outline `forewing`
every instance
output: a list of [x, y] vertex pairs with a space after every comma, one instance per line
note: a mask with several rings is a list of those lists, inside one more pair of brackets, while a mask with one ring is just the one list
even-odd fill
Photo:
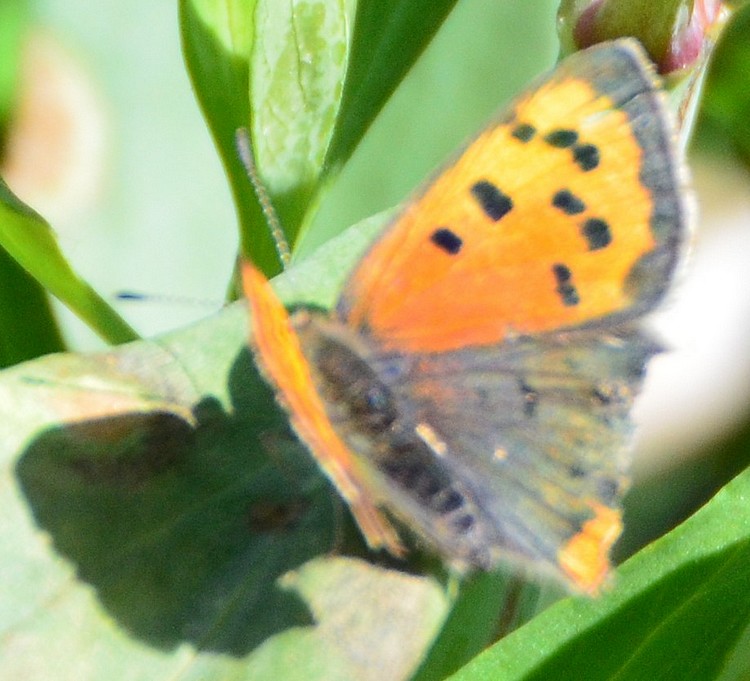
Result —
[[672, 131], [656, 80], [640, 47], [632, 40], [602, 44], [569, 57], [552, 73], [519, 98], [497, 124], [487, 129], [421, 195], [414, 199], [366, 255], [346, 285], [337, 314], [351, 326], [374, 337], [384, 348], [412, 352], [434, 352], [499, 342], [514, 333], [527, 334], [630, 319], [653, 307], [664, 293], [684, 239], [684, 182]]
[[401, 555], [403, 550], [395, 530], [375, 505], [368, 491], [369, 487], [355, 456], [342, 440], [330, 421], [325, 405], [314, 381], [312, 369], [304, 354], [301, 340], [291, 319], [263, 275], [250, 263], [246, 261], [242, 264], [243, 287], [251, 311], [251, 345], [259, 369], [276, 391], [278, 401], [289, 413], [291, 424], [302, 441], [306, 443], [315, 459], [349, 505], [370, 546], [374, 548], [386, 547], [393, 555]]

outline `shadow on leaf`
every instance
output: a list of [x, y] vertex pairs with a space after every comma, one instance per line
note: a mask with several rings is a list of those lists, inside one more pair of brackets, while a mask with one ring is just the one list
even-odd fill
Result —
[[295, 594], [278, 586], [277, 578], [331, 548], [334, 538], [332, 495], [314, 465], [290, 436], [285, 423], [245, 350], [237, 357], [229, 377], [234, 412], [228, 415], [214, 398], [204, 398], [194, 407], [195, 425], [168, 411], [125, 413], [49, 429], [30, 444], [17, 464], [16, 473], [39, 526], [49, 533], [57, 550], [75, 565], [80, 578], [93, 585], [106, 612], [133, 635], [151, 645], [168, 649], [189, 641], [196, 649], [244, 656], [276, 632], [313, 623], [309, 611]]

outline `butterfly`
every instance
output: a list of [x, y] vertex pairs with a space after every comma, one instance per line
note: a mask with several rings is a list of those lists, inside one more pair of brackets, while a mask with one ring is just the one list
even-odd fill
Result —
[[683, 256], [688, 224], [686, 176], [660, 86], [639, 43], [623, 38], [571, 55], [519, 97], [436, 178], [410, 201], [359, 261], [331, 313], [302, 308], [289, 315], [261, 273], [246, 261], [242, 278], [251, 313], [251, 343], [258, 366], [289, 415], [292, 426], [350, 508], [369, 546], [401, 557], [405, 551], [400, 529], [406, 528], [458, 569], [492, 569], [504, 563], [558, 579], [575, 591], [597, 594], [610, 575], [610, 549], [622, 531], [621, 502], [627, 488], [632, 433], [631, 408], [643, 382], [647, 363], [661, 348], [641, 327], [642, 317], [661, 301]]

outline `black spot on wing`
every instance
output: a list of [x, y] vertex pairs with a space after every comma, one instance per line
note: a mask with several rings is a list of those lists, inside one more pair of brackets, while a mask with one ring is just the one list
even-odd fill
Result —
[[440, 490], [440, 484], [423, 465], [409, 458], [407, 451], [401, 460], [393, 459], [386, 461], [381, 464], [382, 469], [393, 482], [417, 496], [422, 503], [429, 502]]
[[519, 385], [519, 390], [521, 393], [523, 401], [523, 412], [525, 417], [530, 418], [534, 416], [536, 412], [539, 399], [538, 393], [526, 383], [520, 380]]
[[513, 209], [513, 204], [511, 198], [503, 193], [492, 183], [486, 180], [482, 180], [475, 183], [471, 189], [471, 193], [478, 202], [480, 206], [487, 216], [494, 221], [498, 221]]
[[598, 147], [592, 144], [586, 143], [579, 143], [579, 135], [575, 130], [565, 129], [556, 129], [545, 135], [544, 139], [550, 146], [561, 149], [571, 149], [574, 163], [582, 170], [586, 172], [593, 170], [598, 167], [600, 160], [600, 151]]
[[543, 139], [550, 145], [557, 148], [568, 148], [573, 146], [578, 140], [578, 134], [576, 131], [568, 129], [559, 129], [549, 132]]
[[466, 515], [461, 515], [454, 519], [452, 524], [453, 524], [455, 530], [461, 534], [469, 532], [475, 524], [475, 517], [469, 514], [464, 514]]
[[532, 140], [536, 133], [536, 129], [530, 124], [520, 123], [512, 130], [511, 135], [515, 138], [524, 143]]
[[612, 239], [611, 231], [607, 222], [598, 218], [590, 218], [583, 223], [582, 232], [588, 244], [589, 250], [598, 250], [606, 247], [611, 243]]
[[565, 188], [557, 192], [556, 192], [552, 199], [552, 205], [568, 215], [576, 215], [585, 211], [586, 207], [584, 202], [577, 196]]
[[456, 511], [464, 505], [465, 501], [462, 495], [455, 490], [448, 488], [436, 493], [431, 501], [431, 505], [434, 510], [441, 514], [447, 514]]
[[590, 144], [584, 144], [580, 145], [576, 145], [573, 150], [573, 159], [580, 169], [587, 172], [593, 170], [598, 167], [600, 160], [600, 153], [597, 146]]
[[563, 305], [568, 306], [574, 306], [580, 303], [580, 298], [577, 290], [575, 286], [572, 282], [572, 274], [569, 268], [563, 264], [555, 264], [552, 268], [553, 273], [557, 283], [556, 291], [560, 296]]
[[430, 238], [431, 242], [445, 252], [451, 255], [455, 255], [459, 253], [463, 244], [462, 239], [448, 228], [439, 228], [433, 232]]
[[569, 474], [572, 478], [576, 478], [580, 479], [586, 476], [586, 470], [583, 466], [576, 464], [572, 464], [569, 468]]
[[597, 480], [596, 484], [598, 499], [606, 505], [611, 505], [617, 503], [621, 496], [621, 486], [618, 481], [610, 478]]

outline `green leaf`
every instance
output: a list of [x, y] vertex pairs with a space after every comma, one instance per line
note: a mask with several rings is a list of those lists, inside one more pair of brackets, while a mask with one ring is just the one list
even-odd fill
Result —
[[[28, 359], [64, 349], [64, 345], [47, 297], [41, 286], [0, 246], [0, 328], [2, 332], [0, 343], [0, 367], [9, 366]], [[28, 4], [21, 0], [0, 5], [0, 144], [3, 140], [17, 100], [17, 93], [23, 40], [28, 24]]]
[[599, 599], [570, 598], [558, 603], [472, 661], [453, 677], [451, 681], [558, 679], [616, 679], [705, 680], [718, 678], [750, 624], [750, 541], [750, 471], [746, 471], [717, 494], [709, 504], [675, 530], [637, 554], [618, 569], [616, 587]]
[[[49, 226], [43, 219], [14, 196], [0, 178], [0, 244], [14, 260], [30, 274], [50, 293], [56, 296], [103, 338], [112, 343], [122, 343], [138, 337], [127, 324], [103, 299], [73, 271], [60, 250]], [[50, 328], [54, 328], [49, 318], [43, 323]], [[15, 296], [19, 295], [20, 291], [14, 291]]]
[[396, 87], [425, 48], [455, 5], [457, 0], [359, 0], [349, 65], [339, 118], [327, 161], [330, 168], [336, 168], [346, 162], [368, 128]]
[[184, 56], [197, 98], [208, 124], [228, 176], [238, 214], [243, 243], [242, 250], [268, 275], [279, 272], [280, 266], [275, 245], [268, 229], [262, 207], [247, 176], [236, 149], [235, 137], [237, 129], [249, 126], [250, 112], [248, 95], [249, 81], [248, 61], [253, 37], [256, 0], [179, 0], [180, 24]]
[[426, 681], [445, 678], [459, 669], [488, 646], [521, 625], [562, 595], [559, 585], [539, 585], [524, 581], [520, 576], [499, 572], [471, 574], [460, 586], [460, 591], [448, 618], [430, 652], [413, 681]]
[[708, 123], [715, 127], [717, 136], [725, 143], [729, 142], [738, 151], [746, 165], [750, 165], [750, 130], [746, 122], [750, 116], [750, 92], [746, 86], [748, 69], [750, 69], [750, 43], [747, 38], [750, 33], [750, 6], [744, 6], [733, 18], [721, 38], [711, 65], [706, 85], [706, 95], [702, 112], [704, 124]]
[[2, 332], [0, 339], [0, 367], [4, 367], [47, 354], [65, 349], [64, 342], [61, 336], [47, 296], [42, 287], [3, 250], [0, 250], [0, 328]]
[[181, 19], [185, 56], [194, 86], [228, 172], [240, 216], [243, 252], [267, 273], [278, 272], [279, 262], [264, 210], [239, 159], [235, 135], [238, 128], [249, 128], [257, 181], [261, 183], [281, 221], [288, 241], [293, 244], [318, 189], [326, 152], [336, 118], [346, 71], [351, 7], [337, 0], [295, 0], [287, 4], [262, 0], [235, 0], [229, 3], [194, 0], [182, 0]]
[[[337, 499], [304, 449], [297, 443], [245, 350], [246, 312], [240, 303], [207, 321], [154, 342], [139, 342], [100, 356], [57, 355], [0, 372], [0, 438], [5, 476], [0, 524], [0, 560], [7, 578], [0, 580], [0, 661], [23, 678], [79, 679], [81, 660], [86, 660], [92, 679], [132, 674], [137, 678], [159, 678], [179, 672], [186, 678], [360, 679], [378, 670], [383, 678], [410, 678], [445, 619], [451, 599], [432, 576], [409, 575], [352, 558], [331, 558], [329, 554], [363, 555], [364, 548], [350, 521], [342, 529]], [[587, 678], [716, 678], [750, 622], [750, 598], [745, 587], [750, 576], [750, 473], [745, 473], [685, 524], [622, 566], [612, 591], [597, 599], [572, 598], [557, 604], [469, 664], [455, 679], [581, 678], [583, 668]], [[421, 678], [440, 678], [451, 669], [450, 648], [461, 662], [507, 626], [493, 604], [502, 602], [505, 586], [492, 575], [468, 584]], [[348, 270], [389, 216], [383, 215], [352, 228], [275, 282], [285, 302], [331, 305]], [[704, 643], [695, 644], [700, 632], [709, 632]]]
[[[309, 605], [312, 616], [317, 625], [298, 635], [289, 634], [289, 646], [269, 646], [258, 655], [258, 662], [250, 667], [253, 678], [283, 679], [291, 681], [315, 678], [346, 681], [361, 679], [408, 679], [437, 630], [445, 614], [447, 601], [435, 582], [394, 570], [374, 568], [366, 563], [334, 558], [312, 560], [299, 570], [285, 576], [282, 583], [285, 588], [292, 589]], [[300, 664], [300, 658], [306, 659], [306, 664]]]
[[182, 0], [180, 5], [184, 53], [196, 92], [229, 175], [240, 217], [243, 251], [268, 275], [279, 271], [279, 263], [262, 204], [256, 197], [236, 152], [235, 131], [241, 127], [249, 128], [257, 176], [280, 219], [286, 238], [291, 245], [311, 220], [323, 185], [334, 178], [376, 115], [456, 1], [432, 3], [395, 0], [385, 3], [368, 0], [295, 0], [285, 4], [266, 0]]
[[[255, 369], [246, 346], [247, 322], [245, 304], [239, 303], [203, 323], [156, 341], [140, 341], [101, 355], [56, 354], [0, 372], [0, 458], [4, 483], [0, 488], [0, 564], [6, 577], [0, 583], [0, 663], [5, 674], [26, 679], [79, 680], [83, 663], [87, 679], [179, 677], [189, 679], [407, 679], [421, 661], [446, 616], [450, 600], [435, 577], [408, 574], [357, 559], [364, 551], [362, 540], [311, 457], [289, 432], [287, 421]], [[296, 287], [335, 261], [355, 257], [381, 225], [374, 220], [329, 246], [327, 257], [308, 261], [302, 280], [289, 276], [280, 287], [287, 299], [298, 295]], [[317, 295], [321, 300], [335, 296], [336, 279], [322, 277]]]
[[321, 180], [326, 154], [337, 118], [347, 69], [350, 37], [348, 31], [353, 19], [354, 3], [337, 0], [298, 0], [292, 3], [259, 2], [256, 11], [256, 33], [250, 61], [250, 95], [252, 144], [261, 178], [270, 193], [282, 223], [287, 230], [290, 243], [294, 243]]

